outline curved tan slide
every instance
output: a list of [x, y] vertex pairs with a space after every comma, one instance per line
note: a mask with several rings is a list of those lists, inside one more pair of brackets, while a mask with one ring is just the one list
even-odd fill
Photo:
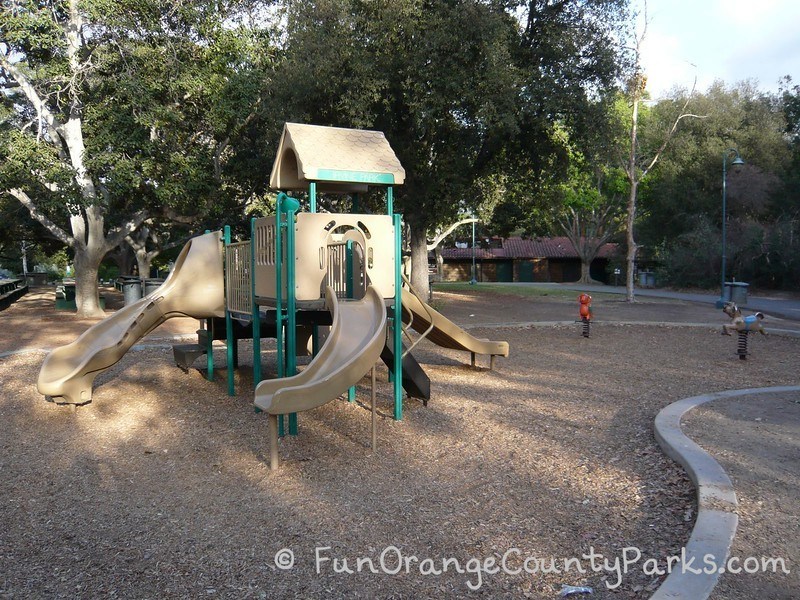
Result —
[[326, 305], [333, 315], [333, 321], [330, 332], [321, 350], [302, 372], [292, 377], [262, 381], [256, 388], [254, 402], [256, 407], [268, 413], [270, 445], [270, 467], [275, 470], [279, 467], [278, 448], [278, 415], [304, 411], [320, 406], [334, 399], [359, 381], [379, 360], [386, 341], [386, 308], [383, 298], [371, 285], [361, 300], [339, 302], [332, 288], [326, 288]]
[[426, 338], [444, 348], [467, 351], [476, 354], [507, 357], [509, 353], [509, 344], [504, 341], [493, 341], [478, 339], [461, 328], [404, 288], [402, 291], [403, 321], [420, 333], [424, 334], [430, 329]]
[[333, 315], [333, 323], [325, 343], [317, 355], [302, 372], [292, 377], [266, 380], [259, 383], [255, 392], [255, 406], [266, 412], [275, 415], [306, 411], [331, 401], [361, 379], [379, 359], [385, 343], [386, 331], [386, 309], [383, 299], [370, 285], [363, 299], [356, 301], [339, 301], [331, 287], [326, 290], [326, 305]]
[[169, 318], [183, 316], [198, 318], [223, 317], [225, 308], [222, 251], [220, 232], [213, 232], [192, 239], [185, 245], [167, 279], [159, 288], [138, 301], [123, 308], [88, 329], [72, 343], [55, 349], [47, 355], [40, 370], [37, 386], [39, 392], [61, 403], [84, 404], [91, 401], [93, 381], [98, 374], [116, 364], [135, 343]]

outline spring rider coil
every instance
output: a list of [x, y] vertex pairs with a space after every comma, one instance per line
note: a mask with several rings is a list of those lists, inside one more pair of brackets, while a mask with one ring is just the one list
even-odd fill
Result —
[[767, 336], [763, 323], [765, 316], [763, 313], [759, 312], [747, 316], [743, 316], [742, 312], [736, 304], [732, 302], [726, 302], [722, 308], [723, 312], [731, 318], [731, 323], [723, 325], [722, 332], [723, 335], [731, 335], [732, 331], [736, 331], [738, 336], [737, 345], [737, 354], [741, 360], [746, 360], [748, 353], [748, 340], [749, 334], [757, 332]]
[[583, 293], [578, 296], [579, 304], [579, 313], [582, 324], [582, 335], [587, 338], [590, 337], [590, 328], [592, 315], [591, 304], [592, 299], [590, 295]]
[[738, 331], [737, 354], [741, 360], [747, 360], [748, 351], [747, 347], [748, 341], [749, 331], [746, 330], [742, 331]]

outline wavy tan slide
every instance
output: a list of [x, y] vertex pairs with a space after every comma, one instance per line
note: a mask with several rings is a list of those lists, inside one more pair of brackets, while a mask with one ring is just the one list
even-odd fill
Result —
[[46, 356], [40, 371], [37, 384], [39, 392], [61, 403], [84, 404], [92, 400], [92, 385], [96, 376], [118, 362], [137, 341], [168, 319], [183, 316], [197, 318], [223, 317], [225, 308], [221, 237], [218, 231], [191, 239], [183, 248], [170, 274], [160, 287], [140, 300], [123, 308], [88, 329], [72, 343], [55, 349]]
[[473, 336], [458, 326], [405, 289], [402, 289], [403, 321], [423, 335], [430, 329], [427, 339], [444, 348], [467, 351], [476, 354], [507, 357], [509, 353], [509, 346], [507, 342], [483, 340]]
[[361, 300], [339, 302], [332, 288], [326, 288], [326, 306], [333, 316], [333, 324], [325, 343], [317, 355], [302, 372], [292, 377], [262, 381], [256, 388], [254, 402], [256, 407], [269, 414], [271, 468], [278, 468], [277, 439], [277, 415], [306, 411], [322, 405], [334, 399], [358, 382], [379, 360], [386, 341], [386, 309], [384, 301], [371, 285]]

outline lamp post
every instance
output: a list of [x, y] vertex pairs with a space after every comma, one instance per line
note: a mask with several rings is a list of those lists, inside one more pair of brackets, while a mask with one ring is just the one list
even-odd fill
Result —
[[472, 278], [470, 282], [471, 286], [477, 284], [476, 273], [476, 266], [475, 243], [475, 222], [473, 219], [472, 224]]
[[717, 303], [719, 309], [725, 304], [725, 289], [726, 267], [726, 216], [727, 212], [726, 205], [727, 159], [732, 157], [731, 166], [738, 166], [744, 165], [745, 161], [741, 158], [737, 149], [733, 148], [728, 148], [723, 154], [722, 187], [722, 227], [721, 260], [721, 293], [720, 298]]

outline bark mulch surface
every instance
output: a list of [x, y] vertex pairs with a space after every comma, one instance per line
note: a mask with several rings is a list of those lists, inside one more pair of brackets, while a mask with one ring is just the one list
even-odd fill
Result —
[[[706, 327], [597, 323], [585, 339], [578, 325], [535, 327], [519, 324], [537, 320], [570, 320], [577, 314], [577, 301], [482, 293], [437, 293], [437, 306], [476, 336], [509, 341], [512, 354], [489, 371], [484, 357], [471, 369], [469, 355], [422, 342], [413, 352], [431, 378], [432, 397], [428, 406], [407, 399], [402, 422], [391, 419], [391, 390], [384, 367], [378, 371], [378, 450], [370, 450], [369, 379], [361, 381], [353, 404], [341, 399], [299, 416], [301, 434], [280, 440], [281, 470], [268, 470], [267, 418], [254, 412], [252, 401], [252, 345], [242, 341], [235, 397], [227, 396], [223, 348], [216, 351], [215, 381], [207, 381], [202, 370], [179, 371], [163, 338], [195, 331], [198, 322], [178, 319], [152, 332], [149, 347], [133, 351], [97, 379], [92, 403], [76, 408], [46, 402], [34, 387], [45, 349], [70, 341], [91, 323], [53, 312], [49, 295], [30, 294], [2, 313], [2, 352], [28, 347], [29, 352], [0, 356], [0, 598], [557, 598], [563, 584], [592, 586], [595, 598], [648, 598], [665, 577], [655, 572], [688, 541], [695, 515], [694, 490], [684, 472], [661, 453], [653, 437], [653, 420], [659, 409], [683, 397], [724, 389], [797, 384], [799, 339], [779, 336], [752, 339], [749, 361], [736, 358], [736, 338], [719, 335], [720, 311], [683, 303], [596, 301], [595, 315], [616, 311], [614, 320], [708, 322]], [[790, 596], [770, 593], [748, 597], [799, 597], [796, 580], [777, 573], [760, 581], [766, 590], [795, 590]], [[262, 357], [267, 376], [275, 369], [275, 342], [267, 342]], [[642, 558], [624, 574], [615, 562], [635, 548]], [[754, 491], [764, 503], [782, 502], [771, 484]], [[791, 470], [779, 474], [797, 489], [796, 428]], [[797, 527], [795, 494], [785, 510]], [[746, 509], [757, 515], [761, 504]]]
[[[800, 393], [749, 396], [714, 401], [698, 408], [684, 419], [684, 432], [715, 457], [731, 478], [738, 498], [739, 526], [731, 551], [731, 572], [723, 574], [712, 596], [712, 600], [734, 600], [742, 598], [776, 598], [795, 599], [800, 597], [800, 574], [797, 567], [797, 559], [800, 554], [800, 484]], [[763, 558], [784, 560], [785, 567], [777, 562], [774, 575], [772, 565], [764, 563]]]

